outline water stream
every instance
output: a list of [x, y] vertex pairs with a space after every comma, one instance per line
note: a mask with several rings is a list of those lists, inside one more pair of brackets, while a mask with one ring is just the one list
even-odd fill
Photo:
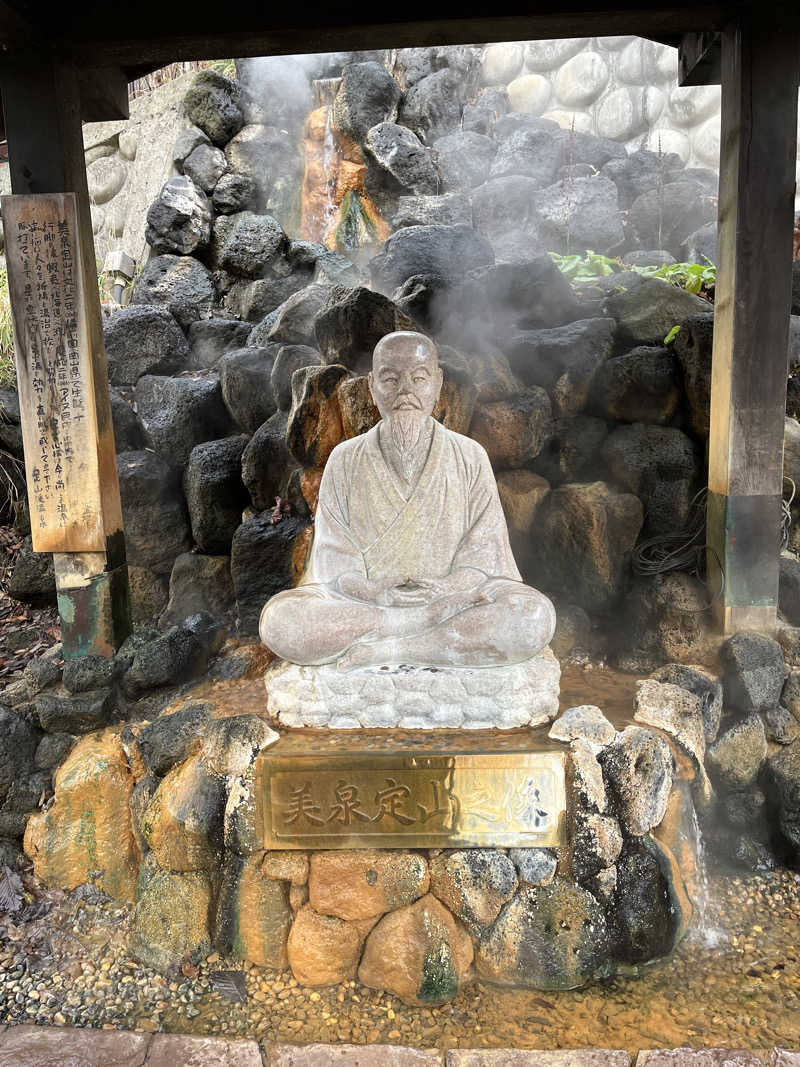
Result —
[[338, 207], [334, 200], [335, 182], [335, 175], [333, 167], [335, 156], [335, 147], [332, 123], [332, 107], [328, 106], [326, 110], [325, 130], [323, 145], [322, 162], [326, 200], [323, 209], [323, 232], [320, 239], [325, 245], [334, 227], [338, 211]]
[[715, 948], [723, 944], [728, 938], [726, 931], [714, 922], [711, 912], [711, 888], [709, 876], [707, 849], [696, 807], [692, 805], [691, 812], [695, 859], [695, 889], [693, 898], [694, 914], [689, 937], [710, 948]]

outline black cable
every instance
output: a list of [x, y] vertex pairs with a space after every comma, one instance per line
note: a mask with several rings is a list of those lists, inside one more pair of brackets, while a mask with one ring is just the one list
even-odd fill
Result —
[[[711, 608], [722, 596], [725, 586], [725, 575], [722, 563], [715, 549], [706, 543], [706, 508], [707, 488], [703, 488], [695, 496], [690, 503], [688, 524], [684, 529], [646, 539], [636, 546], [632, 555], [632, 570], [640, 576], [654, 576], [676, 570], [688, 571], [702, 580], [708, 552], [714, 556], [720, 573], [720, 587], [707, 605], [700, 609], [684, 609], [684, 614], [699, 614]], [[789, 483], [791, 490], [788, 500], [781, 498], [780, 551], [788, 546], [792, 519], [791, 506], [796, 494], [796, 485], [790, 477], [784, 475], [784, 481]]]
[[720, 573], [720, 586], [708, 604], [699, 609], [683, 609], [683, 614], [700, 614], [710, 609], [722, 596], [725, 586], [724, 569], [716, 551], [706, 543], [705, 533], [706, 525], [706, 506], [707, 488], [702, 488], [690, 502], [688, 523], [683, 529], [643, 540], [635, 548], [632, 555], [632, 570], [640, 576], [653, 576], [677, 570], [687, 571], [701, 579], [707, 552], [714, 554]]
[[792, 522], [791, 507], [796, 494], [796, 486], [793, 480], [788, 476], [784, 474], [783, 481], [788, 482], [791, 487], [791, 492], [788, 501], [782, 497], [781, 503], [782, 507], [781, 520], [781, 550], [786, 549], [789, 542], [791, 522]]

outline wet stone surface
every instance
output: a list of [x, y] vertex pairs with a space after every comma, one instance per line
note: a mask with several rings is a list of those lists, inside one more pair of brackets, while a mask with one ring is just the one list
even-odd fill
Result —
[[[72, 894], [42, 890], [26, 882], [32, 901], [19, 916], [0, 915], [0, 1023], [24, 1023], [185, 1033], [296, 1043], [375, 1043], [422, 1048], [625, 1048], [632, 1051], [682, 1045], [743, 1048], [796, 1047], [800, 1041], [800, 952], [795, 935], [800, 914], [800, 875], [784, 872], [746, 878], [712, 878], [712, 902], [705, 921], [712, 927], [726, 923], [726, 933], [712, 945], [692, 933], [670, 960], [644, 968], [638, 977], [621, 977], [580, 990], [550, 993], [471, 985], [446, 1006], [417, 1008], [351, 980], [320, 990], [302, 989], [289, 973], [262, 969], [213, 954], [195, 966], [188, 964], [170, 980], [133, 961], [125, 952], [129, 912], [83, 888]], [[213, 991], [211, 973], [222, 969], [243, 972], [247, 1002], [234, 1005]]]

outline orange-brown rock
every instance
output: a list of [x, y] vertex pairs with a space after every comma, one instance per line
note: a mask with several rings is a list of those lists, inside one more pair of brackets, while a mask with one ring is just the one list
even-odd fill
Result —
[[288, 961], [295, 977], [302, 985], [315, 986], [329, 985], [355, 977], [365, 933], [358, 925], [332, 916], [322, 915], [307, 905], [298, 910], [288, 938]]
[[291, 566], [291, 574], [293, 583], [298, 584], [304, 570], [308, 554], [310, 550], [313, 538], [313, 526], [309, 524], [303, 528], [295, 539], [292, 547]]
[[476, 387], [479, 402], [487, 402], [505, 399], [517, 393], [521, 388], [521, 384], [512, 371], [507, 358], [499, 352], [492, 352], [466, 358], [472, 375], [472, 379]]
[[304, 885], [308, 882], [309, 868], [309, 858], [307, 853], [301, 851], [283, 850], [272, 850], [265, 853], [261, 863], [261, 874], [270, 879], [289, 881], [294, 886]]
[[339, 383], [347, 374], [345, 367], [339, 365], [300, 367], [292, 377], [292, 407], [287, 426], [286, 442], [294, 458], [304, 467], [323, 468], [334, 447], [345, 437], [338, 403], [337, 388]]
[[339, 164], [336, 177], [336, 194], [340, 201], [348, 191], [362, 192], [367, 171], [366, 165], [343, 160]]
[[409, 1004], [430, 1006], [444, 1003], [453, 998], [468, 978], [473, 957], [473, 945], [468, 933], [435, 897], [429, 894], [413, 904], [391, 913], [379, 921], [367, 939], [358, 973], [359, 980], [366, 985], [393, 993]]
[[365, 156], [359, 144], [347, 134], [338, 129], [334, 129], [334, 141], [337, 153], [340, 158], [356, 164], [365, 162]]
[[349, 439], [367, 432], [379, 421], [380, 415], [372, 397], [367, 376], [344, 378], [338, 385], [338, 397], [345, 437]]
[[468, 382], [455, 380], [446, 374], [439, 397], [433, 411], [433, 417], [455, 432], [463, 434], [467, 434], [474, 413], [477, 394], [475, 386]]
[[309, 878], [309, 898], [311, 906], [321, 914], [331, 915], [348, 920], [368, 919], [409, 904], [428, 891], [429, 875], [426, 859], [417, 854], [402, 852], [384, 852], [373, 850], [344, 850], [312, 853]]
[[323, 471], [319, 468], [305, 469], [301, 474], [300, 479], [300, 487], [303, 498], [314, 515], [317, 507], [320, 485]]
[[696, 900], [697, 888], [697, 848], [695, 838], [693, 799], [690, 786], [685, 780], [678, 780], [674, 784], [668, 800], [666, 812], [660, 824], [652, 831], [652, 835], [676, 862], [683, 882], [690, 896]]
[[312, 188], [317, 186], [321, 195], [323, 194], [326, 181], [326, 174], [322, 159], [318, 157], [312, 157], [307, 160], [306, 167], [306, 180]]
[[217, 904], [215, 943], [220, 951], [265, 967], [281, 969], [287, 965], [287, 939], [292, 920], [287, 883], [264, 877], [261, 868], [260, 857], [242, 858], [231, 855], [226, 862]]
[[173, 768], [161, 782], [142, 819], [141, 829], [163, 870], [178, 871], [213, 869], [221, 860], [225, 792], [223, 779], [207, 771], [198, 755]]
[[359, 194], [361, 210], [369, 217], [380, 241], [385, 240], [390, 231], [372, 201], [363, 194], [367, 168], [365, 158], [359, 146], [347, 136], [338, 131], [332, 131], [329, 122], [329, 108], [323, 106], [311, 112], [306, 121], [304, 145], [305, 169], [302, 186], [300, 234], [304, 239], [326, 243], [330, 248], [337, 244], [337, 229], [342, 220], [342, 204], [350, 192]]
[[306, 120], [305, 131], [305, 135], [309, 140], [321, 142], [325, 140], [325, 135], [328, 122], [329, 108], [326, 106], [321, 106], [310, 112]]
[[129, 803], [134, 784], [134, 777], [121, 743], [118, 730], [109, 729], [81, 737], [56, 773], [54, 782], [55, 802], [47, 812], [34, 814], [27, 823], [24, 845], [25, 852], [32, 859], [37, 877], [49, 885], [72, 889], [92, 879], [92, 872], [102, 872], [94, 880], [97, 886], [117, 900], [132, 902], [135, 898], [135, 885], [140, 857], [134, 834]]
[[521, 469], [500, 472], [497, 477], [497, 484], [501, 502], [507, 523], [510, 535], [520, 537], [526, 535], [530, 532], [537, 509], [551, 488], [549, 482], [541, 476], [526, 470]]
[[[694, 877], [692, 885], [694, 895], [690, 897], [682, 866], [674, 852], [664, 843], [653, 836], [648, 843], [659, 860], [662, 873], [666, 881], [671, 903], [670, 914], [675, 919], [674, 944], [682, 939], [689, 927], [694, 908], [693, 900], [697, 899], [698, 888]], [[697, 870], [692, 870], [691, 875], [695, 875]]]
[[497, 469], [515, 468], [523, 466], [537, 456], [552, 433], [551, 407], [549, 398], [545, 390], [535, 386], [524, 389], [517, 395], [508, 399], [484, 404], [476, 407], [470, 428], [470, 435], [486, 449], [493, 466]]

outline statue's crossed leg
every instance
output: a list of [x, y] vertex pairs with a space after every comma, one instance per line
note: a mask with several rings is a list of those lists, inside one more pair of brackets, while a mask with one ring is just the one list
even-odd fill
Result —
[[468, 593], [447, 594], [422, 605], [385, 607], [346, 596], [321, 586], [308, 585], [284, 592], [271, 599], [262, 612], [259, 631], [263, 642], [276, 654], [295, 663], [310, 665], [334, 662], [344, 671], [362, 666], [407, 663], [447, 667], [499, 666], [523, 661], [537, 655], [551, 640], [555, 627], [555, 612], [548, 598], [525, 584], [507, 579], [490, 578]]

